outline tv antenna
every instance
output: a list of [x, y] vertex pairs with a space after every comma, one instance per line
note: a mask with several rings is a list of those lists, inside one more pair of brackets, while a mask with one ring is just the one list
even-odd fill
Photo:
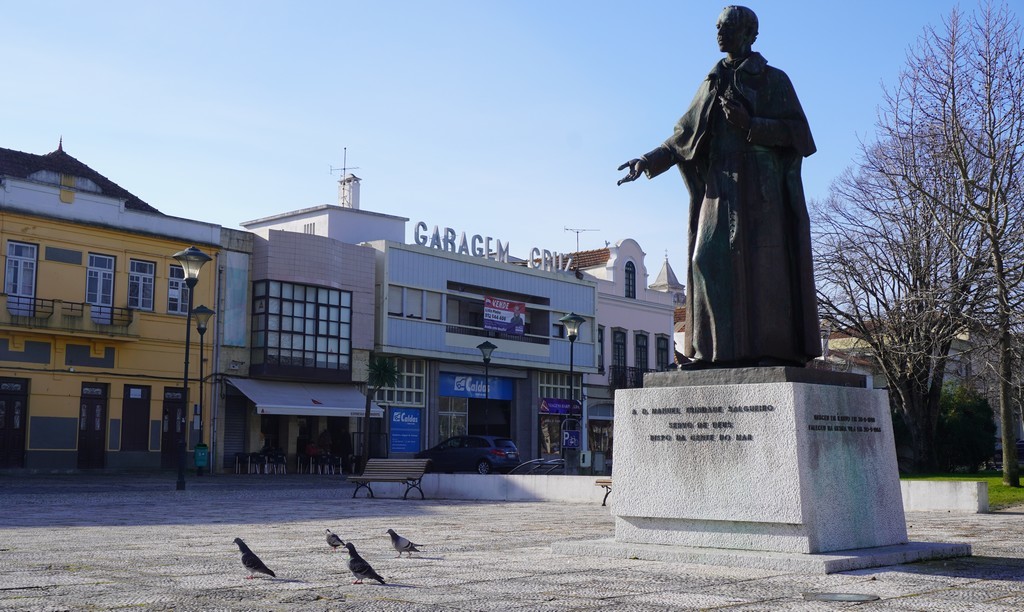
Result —
[[342, 180], [344, 180], [350, 170], [359, 169], [359, 167], [347, 167], [347, 147], [344, 147], [343, 152], [343, 166], [339, 168], [337, 167], [330, 166], [330, 171], [333, 175], [334, 171], [341, 170], [342, 174]]
[[576, 233], [576, 252], [579, 252], [579, 234], [583, 232], [594, 231], [600, 231], [599, 229], [581, 228], [572, 228], [564, 227], [564, 231], [570, 231]]

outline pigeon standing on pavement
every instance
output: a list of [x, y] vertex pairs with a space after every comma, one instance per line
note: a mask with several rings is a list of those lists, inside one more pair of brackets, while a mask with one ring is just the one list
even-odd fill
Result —
[[235, 538], [234, 543], [238, 545], [239, 549], [242, 553], [241, 562], [252, 573], [246, 578], [250, 579], [253, 578], [255, 573], [259, 572], [276, 578], [276, 574], [266, 566], [256, 554], [252, 552], [244, 542], [239, 538]]
[[345, 545], [343, 541], [342, 541], [340, 537], [333, 533], [330, 529], [326, 529], [326, 542], [335, 550], [340, 547]]
[[381, 584], [386, 584], [384, 580], [357, 552], [354, 545], [350, 542], [345, 544], [349, 554], [348, 567], [356, 578], [353, 584], [362, 584], [363, 579], [372, 579], [377, 581]]
[[417, 547], [422, 545], [411, 542], [411, 541], [406, 538], [397, 534], [393, 529], [388, 529], [387, 532], [391, 539], [392, 544], [398, 553], [398, 557], [401, 557], [402, 553], [407, 552], [410, 557], [412, 552], [421, 552]]

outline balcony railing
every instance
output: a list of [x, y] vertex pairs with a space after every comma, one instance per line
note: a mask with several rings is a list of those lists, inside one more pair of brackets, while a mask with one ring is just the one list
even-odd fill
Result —
[[547, 337], [531, 335], [520, 335], [492, 330], [488, 330], [470, 326], [450, 324], [446, 324], [446, 332], [448, 333], [468, 335], [494, 339], [513, 341], [526, 343], [547, 345], [551, 342]]
[[655, 370], [632, 367], [620, 366], [610, 366], [608, 369], [608, 377], [609, 387], [613, 389], [643, 388], [643, 377], [645, 373], [654, 372]]
[[90, 304], [60, 300], [15, 296], [0, 294], [0, 325], [80, 333], [95, 333], [110, 336], [135, 336], [132, 324], [135, 320], [133, 309], [119, 307], [95, 306]]

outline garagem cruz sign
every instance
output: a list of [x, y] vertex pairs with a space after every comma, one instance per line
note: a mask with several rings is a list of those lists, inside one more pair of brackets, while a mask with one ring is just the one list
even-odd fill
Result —
[[[432, 232], [424, 221], [418, 221], [415, 227], [414, 238], [416, 244], [448, 252], [485, 258], [504, 263], [509, 263], [510, 244], [488, 236], [476, 234], [469, 236], [464, 232], [457, 232], [453, 228], [434, 225]], [[570, 255], [544, 249], [533, 247], [526, 263], [532, 268], [550, 271], [567, 271], [571, 269], [572, 259]]]

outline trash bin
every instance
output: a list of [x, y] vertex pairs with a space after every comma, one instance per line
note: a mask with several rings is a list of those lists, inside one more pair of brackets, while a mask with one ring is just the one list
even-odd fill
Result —
[[194, 460], [196, 468], [203, 468], [207, 466], [209, 457], [208, 450], [208, 445], [201, 443], [195, 446], [194, 451]]

